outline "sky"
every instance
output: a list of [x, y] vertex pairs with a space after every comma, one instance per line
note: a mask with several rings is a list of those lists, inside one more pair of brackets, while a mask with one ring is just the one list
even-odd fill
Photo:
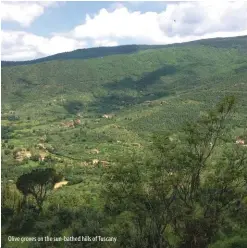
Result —
[[165, 2], [146, 1], [134, 2], [135, 1], [117, 2], [112, 1], [102, 2], [54, 1], [1, 1], [1, 59], [11, 61], [31, 60], [47, 56], [58, 53], [84, 48], [106, 46], [113, 46], [129, 44], [168, 44], [184, 42], [201, 39], [219, 37], [229, 37], [247, 35], [247, 1], [234, 1], [218, 0], [212, 1], [209, 0], [205, 1], [181, 1], [177, 2], [173, 1]]

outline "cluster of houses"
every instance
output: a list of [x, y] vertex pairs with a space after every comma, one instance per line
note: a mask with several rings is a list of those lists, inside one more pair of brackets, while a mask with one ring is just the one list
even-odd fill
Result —
[[30, 159], [32, 155], [31, 152], [24, 148], [22, 148], [20, 149], [13, 154], [15, 159], [20, 162], [27, 158], [28, 159]]
[[113, 118], [113, 115], [109, 114], [104, 114], [102, 117], [102, 118], [111, 119]]
[[93, 166], [100, 165], [104, 167], [108, 167], [110, 163], [110, 162], [102, 160], [101, 162], [99, 159], [94, 159], [90, 162], [87, 162], [85, 161], [81, 163], [82, 166], [86, 166], [93, 165]]
[[66, 127], [73, 128], [76, 126], [81, 124], [81, 123], [80, 119], [76, 119], [74, 120], [73, 120], [66, 122], [61, 123], [61, 125]]
[[103, 167], [107, 167], [110, 163], [107, 161], [101, 161], [97, 159], [93, 159], [92, 162], [93, 165], [97, 165], [101, 164]]

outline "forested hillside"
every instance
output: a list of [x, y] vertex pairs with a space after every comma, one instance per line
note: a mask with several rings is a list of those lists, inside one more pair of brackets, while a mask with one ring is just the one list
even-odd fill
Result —
[[[78, 50], [28, 62], [2, 62], [2, 157], [2, 236], [5, 247], [14, 247], [15, 243], [7, 241], [8, 236], [40, 237], [87, 236], [118, 237], [116, 242], [82, 243], [87, 247], [133, 247], [186, 248], [247, 247], [247, 187], [246, 183], [247, 177], [247, 129], [247, 37], [204, 40], [165, 46], [127, 46]], [[81, 242], [57, 242], [53, 240], [49, 247], [82, 247]], [[17, 247], [48, 247], [42, 242], [22, 242]], [[41, 186], [41, 191], [35, 192]]]

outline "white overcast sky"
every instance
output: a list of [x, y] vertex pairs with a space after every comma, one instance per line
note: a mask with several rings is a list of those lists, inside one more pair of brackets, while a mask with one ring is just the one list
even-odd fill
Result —
[[216, 0], [215, 1], [193, 2], [186, 1], [174, 2], [89, 2], [23, 2], [1, 1], [1, 19], [2, 23], [1, 36], [1, 60], [29, 60], [75, 49], [99, 46], [113, 46], [125, 44], [169, 44], [207, 38], [220, 37], [229, 37], [243, 35], [247, 35], [247, 1], [240, 0], [231, 2]]

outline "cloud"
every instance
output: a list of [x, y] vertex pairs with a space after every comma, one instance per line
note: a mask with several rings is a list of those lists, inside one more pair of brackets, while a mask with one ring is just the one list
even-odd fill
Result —
[[157, 24], [157, 20], [158, 14], [155, 12], [147, 12], [143, 14], [140, 12], [129, 12], [126, 7], [118, 8], [111, 12], [109, 12], [105, 9], [101, 9], [98, 14], [92, 18], [88, 15], [86, 16], [86, 20], [85, 24], [80, 25], [74, 28], [70, 34], [68, 34], [78, 39], [115, 39], [136, 38], [144, 40], [152, 40], [152, 37], [156, 37], [162, 35], [162, 32]]
[[35, 19], [43, 14], [45, 10], [45, 8], [56, 5], [56, 2], [49, 1], [45, 2], [10, 2], [4, 1], [2, 2], [1, 3], [1, 17], [2, 21], [17, 22], [22, 26], [24, 27], [28, 27]]
[[[169, 44], [216, 37], [232, 37], [236, 36], [247, 35], [247, 1], [224, 2], [222, 1], [205, 2], [166, 2], [166, 7], [159, 12], [149, 12], [131, 11], [121, 3], [114, 4], [108, 9], [102, 9], [93, 16], [86, 15], [85, 21], [68, 32], [51, 34], [51, 37], [44, 37], [21, 31], [2, 31], [2, 58], [8, 60], [19, 60], [32, 59], [57, 53], [72, 50], [89, 46], [113, 46], [121, 44]], [[44, 8], [54, 5], [48, 2], [10, 3], [4, 2], [5, 6], [3, 13], [3, 19], [15, 20], [24, 25], [29, 25], [36, 18], [43, 13]], [[11, 8], [14, 12], [6, 10], [6, 6], [11, 4], [17, 8]], [[20, 4], [24, 5], [20, 9]]]
[[92, 17], [87, 14], [85, 22], [86, 23], [76, 26], [68, 35], [77, 39], [110, 40], [118, 42], [128, 39], [137, 43], [160, 44], [166, 44], [210, 37], [243, 35], [247, 34], [247, 2], [243, 1], [229, 2], [220, 2], [190, 2], [168, 3], [165, 10], [159, 13], [155, 12], [150, 12], [142, 13], [138, 11], [131, 12], [126, 7], [119, 5], [112, 11], [111, 10], [101, 9], [98, 14]]
[[74, 39], [61, 36], [53, 36], [49, 38], [41, 36], [34, 35], [34, 34], [22, 31], [1, 31], [2, 41], [1, 47], [2, 53], [2, 60], [28, 60], [32, 59], [46, 56], [62, 52], [71, 51], [76, 49], [83, 48], [87, 45], [85, 41], [78, 41]]
[[158, 21], [161, 29], [167, 37], [172, 37], [178, 35], [182, 38], [188, 36], [201, 36], [209, 34], [213, 34], [219, 32], [226, 32], [238, 34], [238, 32], [247, 31], [247, 2], [235, 2], [224, 2], [226, 3], [218, 2], [211, 3], [203, 2], [186, 3], [176, 4], [172, 4], [168, 5], [166, 11], [160, 14]]

